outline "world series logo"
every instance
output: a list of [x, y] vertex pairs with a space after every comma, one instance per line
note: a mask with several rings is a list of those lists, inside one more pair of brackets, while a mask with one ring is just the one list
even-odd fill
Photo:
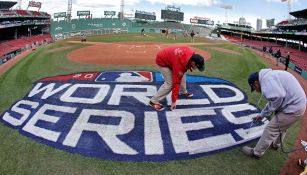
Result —
[[[162, 161], [193, 158], [206, 155], [233, 148], [261, 136], [265, 124], [251, 126], [252, 119], [260, 112], [254, 105], [248, 103], [246, 95], [232, 83], [222, 79], [198, 76], [187, 76], [187, 89], [195, 95], [190, 99], [180, 97], [177, 101], [177, 109], [173, 111], [167, 110], [159, 112], [148, 106], [149, 100], [163, 83], [163, 78], [160, 73], [141, 71], [113, 71], [111, 72], [95, 72], [79, 73], [41, 79], [34, 83], [33, 87], [25, 97], [17, 102], [1, 116], [0, 121], [10, 127], [16, 129], [23, 135], [55, 148], [83, 155], [113, 160], [130, 161]], [[171, 93], [162, 103], [167, 106], [171, 104]]]

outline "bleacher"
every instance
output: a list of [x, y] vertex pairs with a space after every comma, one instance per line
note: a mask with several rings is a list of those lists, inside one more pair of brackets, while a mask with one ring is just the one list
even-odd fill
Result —
[[[9, 60], [14, 58], [17, 55], [27, 50], [36, 48], [37, 46], [50, 43], [53, 41], [50, 34], [40, 35], [36, 35], [43, 33], [46, 29], [50, 27], [50, 15], [45, 12], [31, 11], [19, 9], [12, 9], [18, 2], [8, 1], [0, 1], [0, 29], [1, 27], [0, 36], [0, 65], [4, 64]], [[29, 34], [33, 36], [28, 37]]]
[[8, 16], [16, 16], [16, 13], [14, 11], [8, 10], [0, 10], [0, 16], [5, 16], [3, 17]]
[[15, 10], [16, 14], [20, 16], [30, 16], [30, 15], [27, 11], [23, 10]]
[[232, 36], [227, 35], [223, 35], [224, 38], [229, 41], [234, 42], [240, 42], [240, 38]]
[[190, 28], [187, 29], [187, 30], [189, 34], [192, 30], [198, 34], [198, 35], [203, 36], [209, 36], [211, 32], [211, 29], [208, 28], [203, 26], [192, 25], [192, 27], [191, 25], [189, 26]]
[[22, 49], [22, 50], [33, 47], [33, 45], [34, 43], [40, 45], [46, 42], [47, 43], [48, 43], [52, 42], [52, 38], [50, 34], [43, 34], [45, 35], [40, 35], [28, 37], [26, 37], [19, 39], [11, 40], [4, 43], [0, 43], [0, 56], [2, 56], [4, 54], [17, 49]]
[[7, 41], [5, 44], [9, 45], [13, 47], [22, 48], [20, 49], [25, 49], [28, 44], [28, 47], [31, 43], [23, 39], [14, 39], [16, 40]]
[[184, 25], [182, 23], [172, 22], [159, 22], [157, 23], [146, 24], [142, 27], [155, 28], [166, 28], [175, 29], [179, 29], [184, 30]]
[[295, 19], [294, 19], [282, 21], [277, 24], [278, 27], [283, 26], [298, 25], [303, 25], [307, 24], [307, 20], [306, 19], [302, 19], [299, 18]]
[[32, 15], [33, 16], [45, 16], [40, 13], [41, 12], [35, 11], [29, 11]]
[[223, 35], [226, 39], [232, 42], [238, 43], [255, 48], [258, 50], [262, 50], [262, 49], [264, 46], [273, 48], [273, 53], [280, 49], [282, 58], [283, 57], [286, 57], [289, 53], [290, 55], [290, 62], [294, 63], [295, 64], [299, 67], [305, 70], [307, 70], [307, 52], [303, 52], [292, 48], [286, 47], [285, 46], [270, 42], [262, 41], [251, 40], [244, 38], [241, 43], [241, 38], [233, 36]]
[[165, 28], [165, 27], [160, 21], [159, 23], [145, 24], [144, 27], [153, 28]]
[[[275, 43], [263, 41], [251, 40], [244, 38], [242, 40], [242, 44], [249, 45], [247, 46], [252, 46], [260, 50], [262, 50], [262, 49], [264, 46], [269, 47], [282, 47], [282, 46]], [[241, 43], [241, 40], [240, 41]]]
[[43, 16], [47, 17], [51, 17], [49, 16], [51, 15], [45, 12], [40, 12]]
[[166, 27], [164, 28], [176, 29], [180, 29], [184, 30], [184, 25], [182, 23], [170, 22], [163, 22], [162, 24]]
[[10, 52], [17, 49], [16, 47], [11, 47], [13, 46], [8, 45], [5, 43], [0, 43], [0, 56], [2, 56], [2, 55]]
[[50, 17], [50, 15], [48, 13], [44, 12], [33, 11], [21, 10], [0, 10], [0, 16], [7, 17], [15, 16], [18, 17], [16, 16], [27, 17]]
[[41, 44], [45, 41], [49, 42], [53, 40], [52, 39], [50, 35], [51, 34], [43, 34], [45, 35], [40, 35], [29, 37], [24, 38], [24, 40], [32, 43], [37, 43]]
[[206, 28], [208, 27], [202, 26], [192, 25], [175, 22], [174, 22], [164, 21], [166, 22], [149, 23], [148, 25], [148, 23], [142, 26], [142, 27], [153, 28], [167, 29], [167, 28], [171, 29], [171, 33], [175, 32], [178, 34], [182, 33], [183, 36], [184, 34], [184, 32], [190, 33], [192, 30], [196, 33], [201, 36], [208, 36], [210, 33], [212, 29]]

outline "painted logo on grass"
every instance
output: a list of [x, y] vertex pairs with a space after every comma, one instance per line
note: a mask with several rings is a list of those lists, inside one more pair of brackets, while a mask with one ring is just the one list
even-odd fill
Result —
[[[115, 72], [97, 72], [81, 73], [47, 78], [37, 81], [27, 95], [16, 103], [1, 116], [1, 121], [10, 127], [18, 129], [21, 134], [43, 143], [62, 150], [105, 159], [132, 161], [160, 161], [193, 158], [210, 154], [235, 147], [260, 136], [265, 125], [251, 125], [252, 118], [259, 114], [259, 109], [248, 103], [246, 95], [230, 82], [220, 79], [196, 76], [187, 76], [187, 89], [195, 95], [190, 99], [179, 97], [176, 110], [172, 111], [166, 110], [159, 113], [147, 105], [150, 99], [157, 91], [164, 81], [160, 73], [135, 71], [117, 71]], [[169, 107], [171, 103], [170, 94], [162, 103]]]

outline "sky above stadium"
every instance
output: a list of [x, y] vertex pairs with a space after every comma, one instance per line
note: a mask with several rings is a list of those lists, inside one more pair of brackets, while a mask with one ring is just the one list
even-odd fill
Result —
[[[255, 29], [257, 18], [263, 19], [263, 27], [265, 27], [265, 19], [275, 18], [275, 23], [288, 18], [288, 3], [281, 0], [125, 0], [125, 14], [130, 15], [134, 14], [135, 10], [150, 12], [156, 12], [157, 20], [160, 21], [161, 13], [161, 9], [165, 9], [166, 5], [175, 5], [176, 7], [180, 7], [181, 11], [184, 12], [184, 23], [189, 23], [190, 17], [197, 16], [209, 18], [215, 21], [215, 23], [222, 23], [226, 21], [225, 9], [221, 8], [221, 6], [229, 5], [232, 6], [232, 10], [227, 10], [228, 22], [239, 21], [239, 17], [244, 17]], [[120, 4], [121, 0], [73, 0], [72, 11], [73, 18], [77, 18], [76, 13], [83, 10], [90, 10], [94, 17], [104, 17], [104, 11], [113, 11], [120, 12]], [[36, 0], [42, 3], [41, 11], [45, 11], [52, 15], [57, 12], [67, 12], [67, 0]], [[291, 11], [301, 10], [307, 8], [306, 0], [291, 0]], [[22, 0], [22, 9], [26, 9], [29, 0]], [[30, 8], [30, 10], [35, 10], [34, 8]]]

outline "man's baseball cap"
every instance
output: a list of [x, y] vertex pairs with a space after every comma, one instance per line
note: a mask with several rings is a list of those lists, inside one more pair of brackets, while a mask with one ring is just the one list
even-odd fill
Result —
[[205, 69], [205, 64], [204, 59], [201, 55], [197, 54], [193, 54], [191, 58], [190, 57], [190, 61], [194, 61], [196, 64], [197, 69], [200, 71], [204, 71]]
[[248, 84], [249, 84], [251, 88], [251, 92], [253, 92], [255, 90], [253, 84], [254, 86], [255, 81], [259, 81], [259, 76], [258, 72], [254, 72], [250, 74], [248, 80]]

